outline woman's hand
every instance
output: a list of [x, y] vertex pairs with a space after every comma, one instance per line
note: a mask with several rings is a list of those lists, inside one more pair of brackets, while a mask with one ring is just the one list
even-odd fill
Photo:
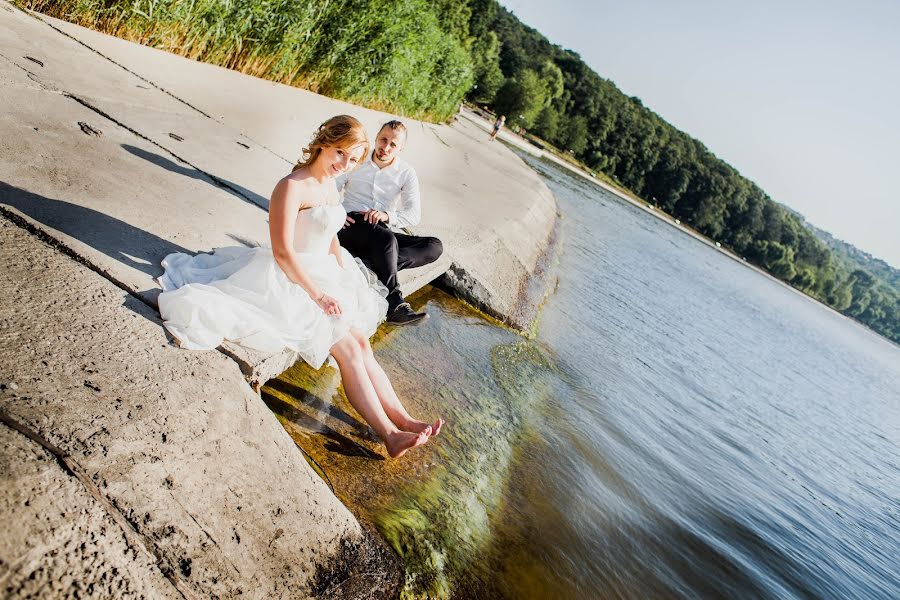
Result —
[[339, 316], [343, 313], [342, 312], [339, 302], [334, 298], [323, 292], [318, 298], [314, 298], [314, 300], [319, 307], [324, 311], [326, 315]]

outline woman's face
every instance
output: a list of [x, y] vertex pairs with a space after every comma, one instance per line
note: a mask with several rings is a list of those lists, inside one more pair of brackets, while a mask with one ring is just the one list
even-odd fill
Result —
[[361, 158], [364, 151], [364, 145], [360, 144], [349, 149], [345, 149], [334, 147], [326, 147], [322, 149], [319, 159], [322, 161], [329, 175], [333, 177], [337, 176], [356, 167]]

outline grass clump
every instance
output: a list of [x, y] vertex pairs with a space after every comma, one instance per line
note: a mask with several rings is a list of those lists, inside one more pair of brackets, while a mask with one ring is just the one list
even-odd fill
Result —
[[460, 101], [473, 82], [473, 66], [467, 50], [468, 31], [442, 27], [441, 4], [421, 0], [191, 0], [17, 0], [20, 6], [129, 40], [194, 59], [389, 112], [435, 121], [446, 119], [457, 110]]

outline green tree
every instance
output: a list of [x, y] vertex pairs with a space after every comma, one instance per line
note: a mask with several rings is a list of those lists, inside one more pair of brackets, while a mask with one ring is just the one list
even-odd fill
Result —
[[568, 150], [577, 155], [581, 153], [587, 145], [588, 128], [586, 118], [579, 116], [564, 118], [559, 127], [559, 132], [560, 146], [564, 149]]
[[545, 60], [541, 65], [539, 71], [539, 75], [545, 87], [545, 103], [548, 107], [551, 102], [559, 98], [564, 93], [564, 81], [562, 73], [559, 67], [550, 60]]
[[475, 87], [470, 91], [469, 96], [472, 100], [489, 103], [493, 101], [498, 91], [504, 83], [504, 77], [499, 65], [499, 53], [500, 43], [494, 31], [488, 31], [481, 37], [476, 39], [472, 45], [471, 50], [475, 80]]
[[546, 88], [543, 81], [537, 73], [530, 69], [524, 69], [514, 77], [506, 80], [497, 93], [494, 102], [494, 107], [497, 112], [506, 115], [508, 123], [515, 124], [530, 129], [545, 103], [546, 95]]
[[542, 138], [548, 140], [555, 141], [557, 137], [559, 129], [559, 114], [554, 106], [550, 105], [544, 107], [538, 115], [534, 124], [534, 131]]
[[688, 166], [691, 159], [686, 154], [686, 146], [677, 139], [670, 142], [663, 147], [658, 160], [652, 171], [648, 174], [645, 189], [645, 196], [652, 200], [665, 210], [671, 212], [678, 201], [687, 190], [690, 179], [690, 173]]
[[786, 281], [790, 280], [796, 275], [796, 271], [793, 260], [793, 250], [776, 241], [758, 240], [753, 243], [753, 250], [752, 254], [758, 263], [775, 276]]
[[791, 279], [790, 284], [802, 290], [807, 291], [812, 290], [816, 282], [816, 277], [814, 271], [807, 267], [798, 268], [796, 275]]
[[498, 13], [499, 6], [495, 0], [469, 0], [468, 3], [470, 9], [469, 34], [476, 39], [482, 37], [491, 32]]
[[469, 2], [461, 2], [458, 0], [431, 0], [431, 6], [442, 27], [443, 31], [452, 35], [458, 40], [465, 45], [469, 44], [470, 34], [470, 24], [472, 16], [472, 10]]
[[873, 289], [876, 283], [874, 278], [868, 272], [858, 269], [852, 272], [850, 276], [850, 282], [852, 298], [852, 302], [846, 310], [847, 314], [854, 317], [858, 317], [866, 311], [872, 300]]

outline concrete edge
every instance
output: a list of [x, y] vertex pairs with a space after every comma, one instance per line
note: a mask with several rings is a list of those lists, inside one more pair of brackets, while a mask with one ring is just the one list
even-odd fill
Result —
[[540, 314], [546, 300], [556, 289], [558, 280], [555, 275], [555, 269], [558, 259], [561, 220], [558, 215], [554, 220], [550, 234], [544, 244], [534, 268], [520, 283], [512, 309], [507, 314], [497, 310], [493, 307], [491, 292], [462, 266], [453, 262], [444, 274], [432, 283], [453, 296], [503, 324], [518, 331], [527, 337], [533, 337]]

